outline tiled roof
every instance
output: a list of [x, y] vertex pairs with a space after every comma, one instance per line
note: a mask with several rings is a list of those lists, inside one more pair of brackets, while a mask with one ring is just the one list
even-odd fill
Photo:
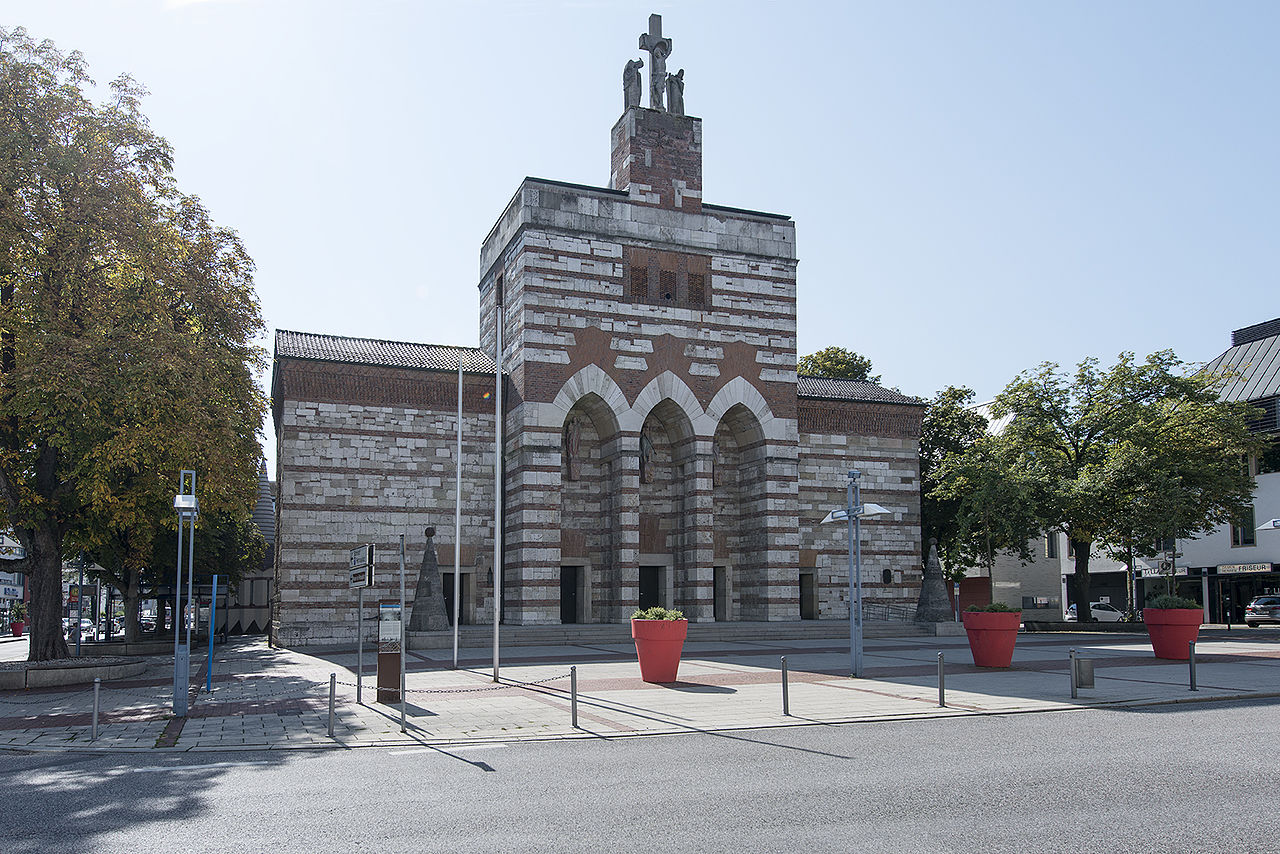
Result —
[[470, 373], [493, 373], [495, 365], [491, 355], [480, 349], [316, 334], [277, 329], [275, 347], [276, 358], [282, 357], [391, 367], [456, 371], [461, 363], [462, 371]]
[[[1267, 337], [1240, 336], [1246, 339], [1229, 349], [1207, 365], [1209, 371], [1230, 371], [1236, 375], [1225, 383], [1221, 392], [1221, 398], [1229, 401], [1257, 401], [1280, 395], [1280, 325]], [[1269, 326], [1277, 321], [1272, 321], [1267, 324], [1260, 324], [1249, 329]], [[1244, 330], [1237, 330], [1236, 336]]]
[[900, 404], [922, 406], [927, 405], [924, 401], [890, 390], [871, 382], [847, 379], [810, 376], [798, 376], [797, 391], [799, 397]]

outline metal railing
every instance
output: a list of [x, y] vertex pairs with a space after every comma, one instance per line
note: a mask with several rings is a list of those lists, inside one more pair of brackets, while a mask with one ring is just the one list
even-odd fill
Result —
[[914, 605], [867, 602], [863, 602], [863, 621], [901, 622], [910, 622], [914, 621], [916, 610]]

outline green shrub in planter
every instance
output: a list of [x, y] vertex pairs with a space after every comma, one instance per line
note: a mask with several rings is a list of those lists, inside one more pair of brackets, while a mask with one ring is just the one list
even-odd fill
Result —
[[1164, 594], [1156, 597], [1147, 603], [1146, 607], [1160, 610], [1177, 609], [1190, 609], [1201, 610], [1202, 607], [1200, 603], [1192, 599], [1169, 594]]
[[677, 610], [671, 610], [658, 606], [644, 610], [637, 609], [632, 615], [630, 619], [637, 620], [683, 620], [685, 618], [682, 612]]
[[27, 609], [24, 603], [20, 602], [16, 602], [12, 607], [10, 611], [10, 618], [12, 622], [16, 622], [25, 621], [27, 617]]
[[994, 602], [987, 605], [970, 605], [965, 610], [971, 612], [1016, 612], [1022, 609], [1012, 607], [1002, 602]]

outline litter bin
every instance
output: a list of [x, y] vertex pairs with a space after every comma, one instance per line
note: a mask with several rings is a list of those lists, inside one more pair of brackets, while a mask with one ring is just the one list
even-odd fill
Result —
[[1078, 688], [1095, 688], [1094, 663], [1093, 659], [1075, 658], [1076, 674], [1076, 684]]

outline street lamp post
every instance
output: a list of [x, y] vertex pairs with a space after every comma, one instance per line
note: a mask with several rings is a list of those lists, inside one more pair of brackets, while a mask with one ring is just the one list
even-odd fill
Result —
[[861, 538], [860, 526], [862, 516], [889, 514], [889, 509], [874, 503], [862, 504], [859, 481], [861, 474], [858, 470], [849, 470], [848, 476], [846, 508], [832, 511], [823, 519], [823, 523], [846, 520], [849, 552], [849, 580], [851, 668], [853, 677], [859, 678], [863, 677], [863, 621], [860, 542]]
[[[188, 702], [190, 655], [190, 623], [185, 618], [181, 605], [182, 571], [182, 551], [184, 526], [189, 525], [187, 572], [188, 592], [186, 607], [190, 607], [192, 584], [195, 524], [200, 509], [195, 493], [195, 470], [183, 470], [180, 474], [180, 489], [174, 500], [174, 508], [178, 515], [178, 528], [176, 574], [174, 589], [174, 642], [175, 646], [173, 710], [175, 716], [186, 717]], [[187, 622], [185, 644], [179, 642], [183, 622]]]

